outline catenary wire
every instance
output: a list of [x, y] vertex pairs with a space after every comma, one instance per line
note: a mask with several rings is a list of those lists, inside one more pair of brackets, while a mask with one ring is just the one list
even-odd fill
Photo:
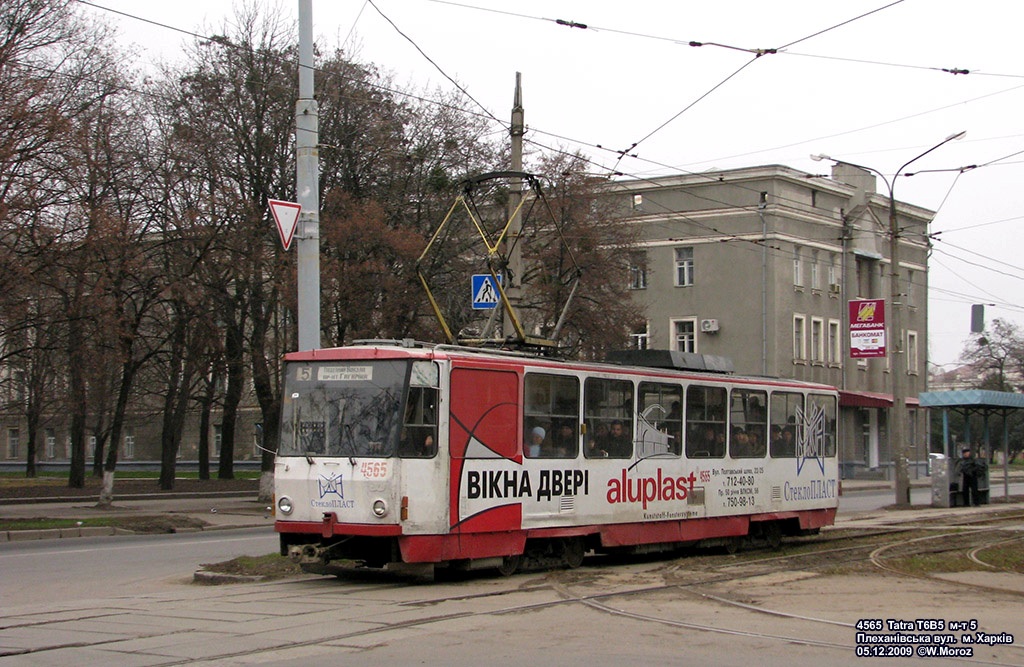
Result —
[[[205, 41], [210, 41], [234, 48], [246, 48], [231, 44], [222, 38], [211, 37], [158, 22], [136, 16], [128, 13], [110, 9], [85, 0], [75, 0], [81, 3], [95, 8], [110, 11], [114, 13], [146, 22], [156, 26], [183, 33]], [[441, 102], [406, 92], [367, 82], [365, 83], [374, 88], [379, 89], [390, 94], [407, 97], [428, 104], [436, 104], [486, 119], [490, 121], [498, 122], [502, 127], [507, 129], [508, 125], [497, 119], [488, 110], [486, 115], [473, 112], [470, 110]], [[572, 139], [567, 137], [562, 136], [558, 138], [568, 141], [571, 141], [581, 146], [591, 146], [600, 150], [610, 150], [604, 148], [598, 144], [592, 144], [585, 142]], [[358, 81], [353, 77], [345, 77], [342, 74], [334, 72], [325, 72], [314, 67], [314, 70], [320, 73], [321, 75], [338, 76], [349, 79], [353, 81]], [[669, 165], [665, 165], [660, 163], [651, 162], [666, 169], [681, 170], [680, 168]], [[607, 167], [591, 160], [590, 163], [600, 169], [607, 170]], [[619, 151], [610, 151], [619, 155], [621, 160], [622, 153]], [[550, 147], [545, 147], [540, 144], [536, 145], [550, 149]], [[539, 130], [531, 129], [531, 131], [540, 132]], [[566, 152], [555, 149], [562, 153]], [[861, 128], [865, 130], [871, 128]], [[616, 173], [614, 169], [611, 172]], [[637, 175], [632, 177], [638, 178]], [[724, 204], [726, 202], [718, 202]], [[644, 158], [637, 158], [642, 160]], [[649, 160], [644, 160], [650, 162]]]
[[[466, 91], [453, 80], [431, 59], [407, 36], [399, 30], [389, 18], [381, 12], [379, 8], [371, 1], [368, 3], [371, 4], [377, 12], [388, 21], [399, 33], [413, 44], [429, 62], [430, 62], [464, 94], [475, 103], [483, 109], [486, 113], [485, 117], [491, 120], [496, 121], [501, 125], [501, 121], [497, 119], [494, 115], [481, 104], [476, 100]], [[119, 14], [159, 26], [178, 31], [183, 33], [194, 37], [198, 39], [223, 43], [223, 40], [219, 40], [214, 38], [207, 37], [191, 31], [184, 30], [163, 24], [122, 12], [104, 7], [99, 6], [85, 0], [78, 0], [80, 3], [94, 7], [99, 9], [103, 9]], [[725, 235], [734, 240], [748, 240], [746, 239], [740, 239], [737, 235], [724, 232], [712, 226], [702, 224], [697, 221], [691, 220], [687, 220], [692, 224], [701, 227], [718, 234]], [[670, 122], [683, 113], [682, 111], [664, 124], [651, 133], [640, 141], [646, 140], [650, 136], [659, 130]], [[677, 212], [669, 212], [675, 217], [679, 217], [685, 220], [687, 219], [686, 216], [682, 215]], [[891, 3], [891, 4], [868, 13], [860, 16], [865, 16], [880, 10], [898, 3]], [[426, 98], [417, 98], [422, 101], [428, 103], [437, 103], [437, 100], [430, 100]], [[752, 62], [751, 60], [733, 74], [728, 78], [732, 78], [736, 74]], [[401, 91], [388, 91], [395, 94], [402, 95], [408, 95], [408, 93]], [[757, 240], [751, 241], [756, 245], [761, 245], [763, 241]], [[623, 152], [618, 152], [620, 161], [624, 157], [625, 153]], [[750, 208], [748, 207], [735, 207], [729, 206], [732, 208], [741, 209]], [[820, 31], [819, 33], [815, 33], [815, 35], [811, 35], [812, 37], [823, 32], [827, 32], [825, 31]], [[1006, 156], [1007, 158], [1020, 153], [1017, 153]], [[566, 22], [559, 21], [555, 21], [564, 25]], [[998, 160], [994, 160], [986, 164], [990, 164], [995, 162]], [[468, 110], [464, 109], [460, 109], [460, 111], [467, 112]], [[843, 25], [849, 22], [848, 21], [838, 25]], [[602, 165], [597, 165], [594, 163], [597, 167], [604, 168], [600, 166]], [[572, 139], [566, 138], [566, 140], [573, 141]], [[331, 74], [336, 75], [337, 73], [332, 72]], [[139, 92], [149, 92], [147, 91], [136, 91]], [[704, 94], [706, 95], [699, 99], [702, 99], [708, 94]], [[726, 204], [726, 202], [718, 202], [721, 203]], [[577, 142], [582, 144], [584, 142]], [[580, 25], [575, 27], [581, 27]], [[802, 39], [797, 41], [803, 41]], [[413, 96], [409, 95], [411, 97], [417, 97]], [[790, 43], [795, 44], [796, 42]], [[974, 98], [977, 99], [982, 99], [980, 98]], [[999, 158], [1002, 159], [1007, 159], [1005, 158]], [[636, 145], [634, 143], [634, 148]]]

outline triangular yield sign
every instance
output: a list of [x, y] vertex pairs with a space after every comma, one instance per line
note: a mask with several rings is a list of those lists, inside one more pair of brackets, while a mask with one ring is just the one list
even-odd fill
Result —
[[285, 250], [289, 249], [302, 207], [301, 205], [297, 203], [270, 199], [268, 205], [275, 222]]

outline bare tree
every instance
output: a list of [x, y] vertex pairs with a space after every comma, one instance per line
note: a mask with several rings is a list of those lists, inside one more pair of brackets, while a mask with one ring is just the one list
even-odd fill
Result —
[[1024, 332], [1013, 322], [997, 318], [992, 321], [991, 327], [982, 334], [967, 343], [961, 355], [962, 360], [971, 364], [978, 370], [981, 376], [980, 388], [991, 389], [997, 391], [1012, 391], [1024, 387]]
[[[536, 170], [545, 180], [548, 206], [539, 209], [538, 214], [547, 219], [536, 227], [535, 242], [529, 253], [533, 259], [524, 278], [527, 289], [525, 308], [534, 310], [534, 319], [543, 335], [550, 335], [564, 304], [569, 300], [573, 271], [579, 270], [579, 284], [570, 302], [559, 344], [571, 355], [602, 359], [608, 351], [625, 347], [629, 334], [642, 319], [642, 313], [629, 294], [629, 256], [636, 243], [636, 231], [615, 218], [609, 204], [602, 194], [606, 179], [588, 174], [585, 156], [563, 152], [541, 156]], [[552, 226], [561, 231], [557, 234], [550, 234]]]

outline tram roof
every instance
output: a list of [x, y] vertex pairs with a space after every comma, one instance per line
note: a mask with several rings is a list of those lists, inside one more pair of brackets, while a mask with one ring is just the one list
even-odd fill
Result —
[[684, 367], [679, 365], [681, 352], [658, 350], [641, 351], [655, 354], [636, 356], [629, 352], [610, 355], [615, 361], [588, 361], [568, 360], [518, 351], [422, 342], [410, 339], [398, 340], [374, 340], [355, 340], [352, 345], [288, 353], [285, 358], [292, 361], [327, 361], [333, 359], [352, 359], [352, 353], [364, 350], [373, 350], [372, 357], [383, 359], [390, 358], [414, 357], [427, 354], [436, 354], [448, 356], [477, 357], [536, 364], [590, 369], [600, 372], [628, 372], [638, 374], [662, 375], [667, 373], [688, 374], [711, 381], [771, 384], [837, 391], [830, 385], [794, 379], [762, 376], [736, 375], [732, 373], [732, 362], [727, 358], [708, 355], [685, 355], [681, 361], [692, 365]]

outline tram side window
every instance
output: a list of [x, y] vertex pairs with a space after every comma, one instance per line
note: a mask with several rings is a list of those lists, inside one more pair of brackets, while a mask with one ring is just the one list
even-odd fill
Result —
[[438, 436], [437, 432], [439, 369], [435, 363], [427, 361], [417, 361], [412, 364], [409, 381], [409, 388], [406, 398], [403, 423], [399, 441], [398, 456], [410, 458], [430, 458], [437, 454]]
[[735, 389], [731, 392], [730, 411], [730, 455], [735, 458], [765, 457], [767, 450], [767, 393], [763, 391], [744, 389]]
[[599, 378], [588, 378], [584, 384], [586, 439], [585, 456], [589, 458], [628, 458], [632, 456], [633, 448], [633, 385], [631, 381]]
[[638, 401], [638, 415], [637, 450], [638, 456], [643, 457], [661, 454], [669, 454], [679, 455], [682, 450], [682, 388], [678, 385], [643, 382], [639, 384]]
[[523, 454], [530, 458], [576, 458], [579, 448], [579, 382], [577, 377], [530, 373], [526, 375], [524, 383], [525, 395], [523, 434], [524, 438]]
[[811, 425], [819, 425], [818, 418], [822, 419], [820, 423], [822, 442], [821, 450], [824, 456], [832, 457], [836, 455], [836, 417], [837, 409], [835, 396], [811, 394], [808, 398], [809, 405], [811, 410]]
[[774, 458], [791, 458], [796, 456], [797, 426], [803, 414], [803, 396], [797, 393], [783, 392], [775, 392], [771, 394], [770, 415], [770, 442], [769, 447], [770, 455]]
[[720, 458], [726, 455], [726, 407], [727, 393], [725, 388], [694, 385], [687, 388], [686, 395], [686, 440], [685, 449], [687, 458]]

